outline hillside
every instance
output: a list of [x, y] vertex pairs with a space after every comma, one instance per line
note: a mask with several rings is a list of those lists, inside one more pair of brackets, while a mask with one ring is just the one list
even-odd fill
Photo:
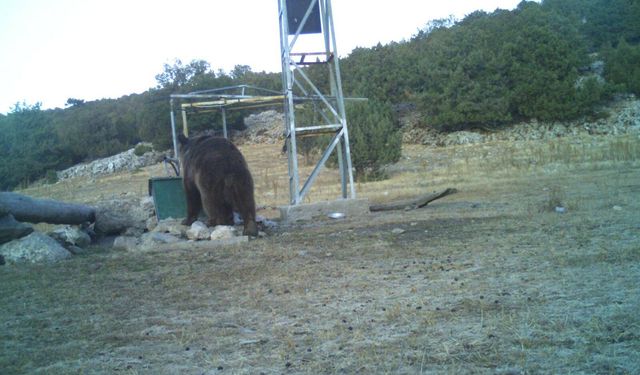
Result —
[[[327, 220], [270, 230], [267, 237], [240, 246], [119, 252], [102, 246], [53, 266], [0, 267], [3, 296], [0, 366], [8, 373], [133, 372], [141, 374], [294, 373], [537, 373], [639, 373], [640, 351], [637, 280], [640, 276], [637, 213], [640, 209], [640, 143], [637, 111], [623, 134], [578, 132], [560, 137], [526, 137], [508, 141], [509, 132], [483, 142], [437, 146], [404, 143], [401, 161], [389, 169], [390, 180], [357, 185], [357, 193], [373, 202], [384, 202], [455, 186], [460, 191], [419, 210], [378, 213], [337, 221]], [[100, 177], [71, 179], [23, 190], [25, 194], [92, 203], [107, 198], [146, 196], [147, 178], [164, 174], [160, 165]], [[259, 205], [274, 206], [287, 202], [286, 163], [279, 142], [241, 145], [254, 174]], [[337, 174], [329, 169], [311, 193], [312, 200], [329, 199], [338, 195]]]
[[[344, 93], [348, 96], [369, 98], [373, 102], [399, 107], [404, 105], [418, 109], [420, 115], [412, 122], [420, 127], [420, 133], [435, 130], [450, 132], [501, 128], [523, 123], [580, 121], [585, 117], [599, 117], [599, 107], [620, 95], [640, 94], [640, 6], [625, 0], [544, 0], [540, 2], [524, 1], [511, 11], [475, 12], [460, 20], [434, 20], [409, 39], [369, 48], [357, 48], [339, 60]], [[71, 97], [65, 109], [41, 110], [39, 103], [20, 103], [6, 116], [0, 116], [0, 146], [5, 152], [0, 155], [0, 189], [9, 190], [25, 186], [45, 176], [53, 179], [55, 171], [123, 152], [142, 142], [149, 142], [159, 149], [170, 148], [169, 95], [244, 84], [277, 91], [282, 90], [280, 73], [253, 72], [249, 66], [238, 65], [230, 72], [220, 71], [202, 59], [184, 63], [177, 58], [174, 64], [165, 64], [164, 71], [157, 75], [158, 86], [140, 94], [127, 95], [117, 99], [88, 101]], [[221, 126], [220, 114], [209, 112], [194, 113], [189, 126], [196, 131]], [[304, 69], [323, 93], [330, 91], [326, 72], [318, 65]], [[244, 118], [252, 113], [233, 112], [226, 121], [231, 129], [242, 130]]]

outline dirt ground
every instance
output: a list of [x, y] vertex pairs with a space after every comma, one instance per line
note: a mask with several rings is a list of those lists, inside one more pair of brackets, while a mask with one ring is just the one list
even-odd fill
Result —
[[[2, 374], [87, 374], [428, 374], [432, 373], [547, 374], [639, 374], [640, 366], [640, 139], [636, 136], [560, 140], [553, 142], [496, 143], [442, 148], [405, 146], [402, 161], [389, 170], [391, 180], [357, 185], [359, 195], [377, 203], [453, 186], [460, 191], [417, 210], [372, 213], [367, 217], [327, 220], [270, 230], [267, 237], [237, 246], [129, 253], [96, 246], [87, 253], [51, 266], [0, 266], [0, 367]], [[278, 155], [277, 145], [244, 147], [256, 179], [259, 201], [273, 206], [286, 199], [284, 167], [266, 172], [258, 163], [264, 153]], [[63, 196], [68, 185], [40, 189], [39, 195]], [[322, 182], [313, 199], [337, 191], [337, 186]], [[132, 183], [144, 182], [146, 171], [122, 178]], [[143, 192], [146, 185], [127, 189]], [[88, 195], [75, 200], [92, 201]]]

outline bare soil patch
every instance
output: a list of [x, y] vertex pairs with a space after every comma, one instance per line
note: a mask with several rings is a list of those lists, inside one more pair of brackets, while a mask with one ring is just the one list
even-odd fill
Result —
[[[640, 162], [640, 138], [627, 135], [619, 137], [581, 137], [550, 141], [504, 142], [437, 148], [415, 145], [405, 147], [402, 161], [389, 170], [391, 180], [358, 185], [359, 195], [380, 203], [454, 186], [460, 191], [417, 210], [372, 213], [369, 217], [322, 221], [272, 230], [268, 237], [237, 246], [131, 253], [96, 247], [88, 253], [51, 266], [0, 267], [1, 300], [0, 363], [1, 373], [66, 374], [74, 373], [179, 374], [489, 373], [494, 374], [547, 373], [640, 373]], [[94, 181], [95, 185], [72, 180], [23, 192], [27, 194], [91, 203], [98, 195], [146, 194], [146, 178], [159, 172], [151, 168]], [[286, 162], [279, 160], [279, 145], [248, 145], [243, 148], [256, 179], [258, 203], [269, 207], [287, 203]], [[312, 193], [312, 200], [335, 197], [339, 189], [334, 171], [328, 171]], [[556, 205], [567, 209], [557, 214]]]

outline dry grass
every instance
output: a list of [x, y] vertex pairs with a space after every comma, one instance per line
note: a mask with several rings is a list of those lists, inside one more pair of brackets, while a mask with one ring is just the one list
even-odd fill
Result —
[[[562, 139], [553, 142], [501, 143], [431, 149], [419, 146], [405, 146], [402, 162], [390, 169], [391, 180], [358, 185], [359, 194], [379, 203], [452, 186], [461, 191], [419, 210], [378, 213], [362, 218], [279, 229], [266, 238], [237, 247], [141, 253], [118, 252], [101, 248], [53, 266], [0, 267], [2, 291], [0, 367], [3, 373], [63, 374], [78, 373], [171, 374], [374, 373], [387, 374], [456, 373], [595, 373], [640, 374], [640, 237], [640, 163], [640, 139], [630, 136], [615, 138]], [[98, 180], [91, 186], [75, 180], [26, 191], [30, 194], [86, 202], [127, 192], [145, 195], [147, 177], [160, 172], [153, 169]], [[243, 147], [255, 177], [259, 203], [273, 206], [287, 203], [286, 160], [275, 145]], [[337, 196], [337, 175], [331, 171], [322, 175], [310, 198], [317, 200]], [[559, 202], [568, 210], [562, 215], [547, 209]], [[394, 227], [406, 230], [401, 234], [392, 234]]]

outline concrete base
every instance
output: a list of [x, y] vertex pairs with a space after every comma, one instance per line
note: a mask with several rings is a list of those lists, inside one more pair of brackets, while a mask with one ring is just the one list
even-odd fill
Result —
[[368, 199], [340, 199], [333, 201], [329, 201], [306, 204], [292, 205], [279, 207], [281, 222], [287, 224], [322, 219], [328, 219], [330, 214], [342, 214], [345, 218], [356, 217], [364, 217], [369, 214], [369, 204]]

